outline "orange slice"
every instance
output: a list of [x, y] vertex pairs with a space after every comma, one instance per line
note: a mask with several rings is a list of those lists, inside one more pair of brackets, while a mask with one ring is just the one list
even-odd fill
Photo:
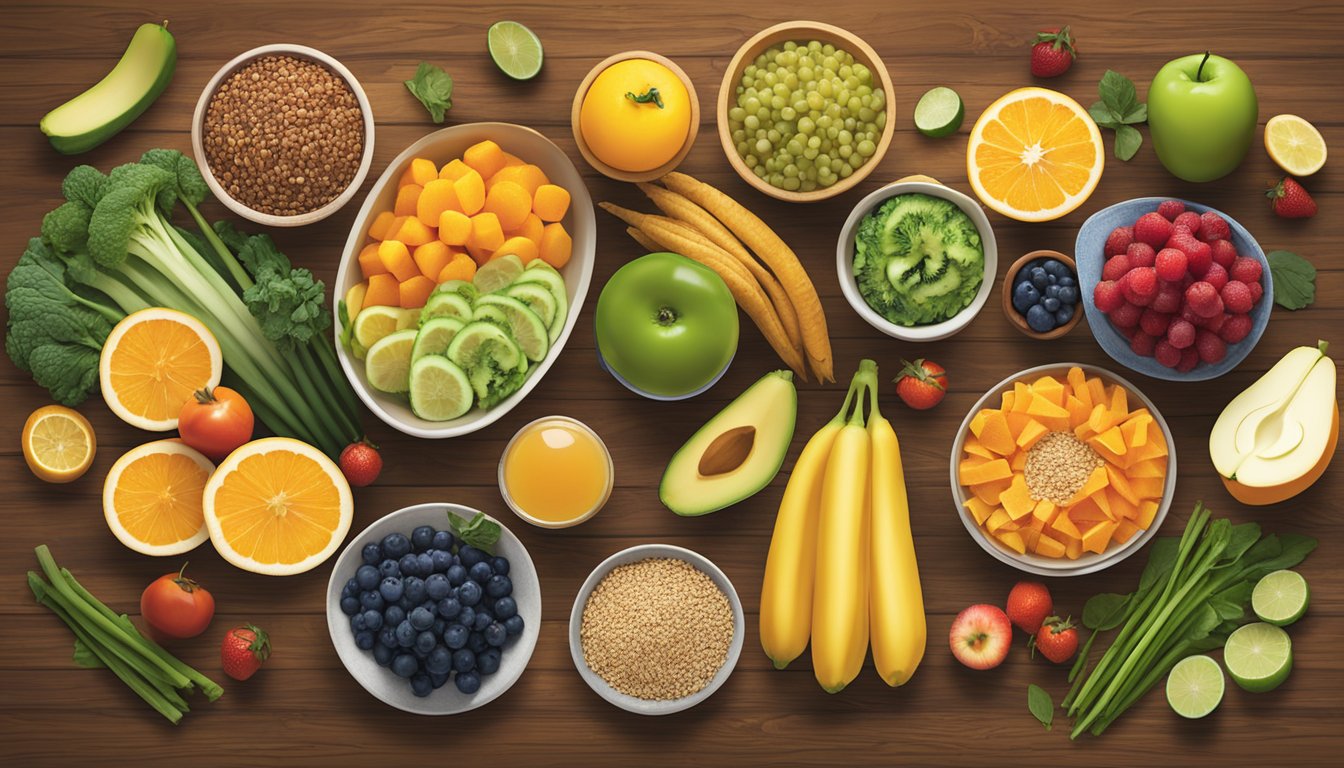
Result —
[[353, 499], [350, 487], [337, 465], [313, 446], [290, 438], [265, 438], [245, 444], [226, 457], [204, 489], [204, 516], [211, 540], [223, 558], [241, 569], [269, 575], [290, 575], [308, 571], [330, 558], [346, 536], [353, 518]]
[[165, 439], [144, 444], [132, 449], [117, 460], [106, 477], [103, 493], [104, 514], [111, 531], [126, 547], [143, 554], [159, 556], [176, 555], [193, 549], [208, 538], [201, 501], [203, 490], [214, 466], [206, 457], [177, 439]]
[[77, 479], [85, 473], [93, 461], [96, 448], [96, 441], [93, 429], [87, 419], [72, 409], [58, 405], [49, 405], [36, 409], [28, 418], [23, 428], [21, 441], [23, 453], [28, 466], [38, 478], [50, 483], [66, 483]]
[[218, 385], [222, 372], [222, 352], [212, 333], [197, 319], [179, 311], [162, 308], [149, 308], [129, 315], [116, 325], [105, 341], [100, 356], [100, 385], [106, 405], [121, 419], [131, 425], [149, 431], [176, 430], [181, 409], [197, 390]]
[[975, 193], [986, 206], [1012, 219], [1031, 222], [1053, 220], [1073, 211], [1089, 197], [1100, 180], [1104, 165], [1104, 150], [1099, 128], [1080, 104], [1062, 93], [1036, 86], [1011, 91], [990, 105], [981, 115], [971, 132], [967, 149], [968, 178]]

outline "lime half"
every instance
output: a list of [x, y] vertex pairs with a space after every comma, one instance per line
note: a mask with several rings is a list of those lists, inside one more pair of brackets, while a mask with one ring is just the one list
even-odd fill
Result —
[[486, 294], [501, 290], [509, 286], [523, 274], [524, 268], [521, 259], [515, 255], [510, 254], [490, 260], [479, 268], [473, 279], [473, 283], [480, 294]]
[[1221, 668], [1215, 660], [1206, 655], [1195, 655], [1186, 658], [1177, 663], [1169, 673], [1166, 684], [1167, 700], [1174, 711], [1182, 717], [1196, 719], [1204, 717], [1216, 709], [1222, 700], [1225, 689], [1225, 679]]
[[918, 100], [914, 112], [914, 119], [917, 129], [927, 137], [943, 137], [956, 132], [960, 127], [964, 118], [964, 105], [960, 96], [952, 89], [940, 86], [929, 90]]
[[417, 331], [408, 329], [393, 332], [370, 346], [365, 361], [367, 378], [371, 386], [380, 391], [390, 393], [403, 393], [408, 390], [411, 362]]
[[1224, 660], [1228, 673], [1237, 684], [1247, 691], [1259, 693], [1273, 690], [1286, 680], [1292, 667], [1292, 656], [1291, 639], [1283, 629], [1263, 622], [1257, 622], [1240, 627], [1229, 636], [1224, 648]]
[[413, 362], [410, 373], [409, 397], [412, 410], [418, 417], [431, 421], [447, 421], [463, 415], [472, 407], [474, 395], [470, 382], [462, 369], [446, 358], [439, 356], [428, 356]]
[[[484, 310], [493, 314], [496, 309], [507, 326], [514, 340], [529, 360], [536, 362], [544, 358], [549, 349], [549, 341], [548, 332], [545, 324], [536, 313], [520, 300], [504, 295], [486, 295], [478, 300], [475, 311], [479, 314]], [[486, 319], [495, 319], [487, 314]], [[474, 319], [482, 316], [476, 313]]]
[[1309, 588], [1304, 578], [1299, 574], [1290, 570], [1279, 570], [1266, 575], [1254, 587], [1251, 600], [1252, 608], [1258, 618], [1267, 623], [1281, 627], [1292, 624], [1302, 617], [1307, 609], [1309, 601]]
[[534, 77], [540, 72], [543, 62], [543, 49], [540, 39], [527, 27], [515, 21], [501, 21], [492, 25], [487, 31], [487, 48], [494, 62], [505, 75], [517, 80], [528, 80]]
[[466, 324], [463, 320], [455, 317], [437, 317], [428, 321], [420, 328], [412, 350], [412, 363], [423, 357], [432, 355], [445, 356], [453, 338]]

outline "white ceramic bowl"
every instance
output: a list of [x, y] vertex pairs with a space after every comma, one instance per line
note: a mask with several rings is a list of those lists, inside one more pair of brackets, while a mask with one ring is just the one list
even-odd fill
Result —
[[501, 523], [501, 536], [494, 553], [509, 559], [509, 576], [513, 583], [513, 594], [524, 622], [524, 632], [504, 645], [500, 668], [495, 674], [483, 677], [480, 689], [474, 695], [463, 694], [450, 682], [423, 698], [414, 695], [407, 680], [378, 665], [371, 652], [359, 649], [355, 644], [349, 620], [339, 607], [342, 589], [363, 562], [362, 549], [367, 543], [377, 542], [390, 533], [399, 532], [408, 536], [415, 527], [425, 525], [447, 530], [449, 513], [469, 521], [478, 510], [452, 503], [424, 503], [397, 510], [376, 521], [353, 538], [341, 553], [332, 571], [327, 590], [327, 620], [330, 637], [340, 659], [352, 676], [372, 695], [390, 706], [415, 714], [432, 715], [452, 715], [480, 707], [500, 696], [512, 686], [523, 673], [535, 648], [541, 624], [541, 592], [535, 567], [526, 549], [513, 533]]
[[376, 214], [393, 207], [398, 178], [414, 157], [426, 157], [441, 165], [461, 156], [466, 148], [487, 138], [495, 141], [506, 151], [540, 167], [552, 181], [570, 191], [571, 205], [562, 223], [573, 239], [572, 257], [562, 270], [570, 305], [564, 327], [544, 359], [531, 368], [522, 388], [488, 411], [476, 407], [454, 421], [429, 421], [414, 415], [405, 397], [380, 393], [368, 385], [363, 362], [350, 355], [339, 342], [341, 321], [338, 301], [332, 300], [333, 328], [339, 360], [354, 389], [370, 411], [387, 424], [407, 434], [423, 438], [448, 438], [467, 434], [486, 427], [506, 414], [534, 389], [562, 351], [578, 319], [591, 279], [595, 257], [596, 231], [592, 200], [580, 175], [564, 152], [540, 133], [520, 125], [490, 122], [457, 125], [431, 133], [408, 147], [391, 163], [374, 185], [354, 221], [333, 285], [336, 299], [344, 296], [351, 286], [363, 280], [357, 260], [358, 252], [366, 242], [366, 233]]
[[[989, 220], [978, 202], [968, 196], [941, 184], [919, 181], [902, 181], [887, 185], [865, 196], [853, 209], [843, 226], [838, 239], [836, 259], [838, 277], [843, 294], [852, 307], [868, 324], [887, 335], [904, 341], [923, 342], [940, 340], [953, 335], [965, 328], [982, 309], [993, 289], [997, 270], [997, 244]], [[892, 323], [869, 306], [860, 292], [852, 270], [855, 235], [861, 220], [892, 196], [918, 193], [949, 200], [970, 217], [981, 237], [985, 265], [982, 283], [970, 304], [951, 318], [940, 323], [917, 326], [903, 326]]]
[[[709, 698], [731, 675], [738, 661], [744, 643], [745, 621], [742, 603], [728, 577], [707, 558], [691, 550], [666, 544], [648, 544], [631, 547], [609, 556], [592, 571], [579, 590], [572, 608], [569, 625], [569, 643], [572, 659], [581, 677], [597, 694], [616, 707], [641, 715], [665, 715], [689, 709]], [[734, 625], [733, 635], [725, 661], [712, 680], [701, 690], [684, 698], [664, 701], [647, 700], [621, 693], [612, 687], [588, 666], [584, 658], [580, 634], [583, 611], [591, 594], [601, 580], [615, 567], [651, 558], [671, 558], [686, 561], [708, 576], [727, 597], [732, 608]]]
[[[955, 511], [972, 537], [987, 552], [1002, 562], [1028, 573], [1046, 576], [1078, 576], [1098, 572], [1119, 563], [1141, 549], [1145, 543], [1155, 536], [1166, 517], [1173, 497], [1177, 475], [1176, 446], [1169, 426], [1153, 402], [1129, 381], [1105, 369], [1087, 364], [1066, 362], [1032, 367], [1011, 375], [992, 387], [971, 407], [956, 434], [951, 452], [950, 475]], [[1162, 499], [1151, 526], [1123, 544], [1110, 546], [1101, 554], [1085, 552], [1076, 560], [1042, 557], [1032, 553], [1020, 554], [1003, 545], [982, 530], [963, 506], [970, 495], [959, 482], [958, 467], [966, 437], [970, 432], [970, 421], [976, 413], [998, 399], [1002, 393], [1013, 389], [1014, 382], [1035, 379], [1045, 375], [1053, 375], [1062, 380], [1070, 367], [1078, 367], [1088, 376], [1099, 376], [1106, 384], [1118, 384], [1127, 391], [1131, 406], [1145, 407], [1150, 411], [1168, 446], [1167, 468]]]
[[[206, 85], [199, 98], [194, 111], [191, 133], [193, 151], [198, 166], [211, 192], [226, 208], [243, 218], [269, 227], [292, 227], [310, 224], [329, 217], [352, 199], [367, 176], [373, 158], [375, 127], [371, 105], [359, 82], [347, 68], [334, 58], [314, 48], [293, 44], [272, 44], [254, 48], [238, 55], [219, 69]], [[342, 78], [354, 94], [362, 114], [364, 135], [363, 150], [358, 170], [348, 186], [334, 199], [323, 207], [306, 213], [284, 216], [263, 213], [252, 209], [228, 195], [216, 178], [206, 159], [203, 142], [204, 118], [209, 101], [223, 80], [243, 66], [262, 56], [279, 54], [315, 61], [324, 65]]]

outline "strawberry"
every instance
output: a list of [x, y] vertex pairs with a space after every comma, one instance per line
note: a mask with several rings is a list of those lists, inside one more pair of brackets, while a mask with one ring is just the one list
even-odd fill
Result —
[[339, 457], [339, 465], [343, 474], [352, 486], [361, 487], [368, 486], [376, 480], [382, 470], [383, 462], [376, 446], [366, 439], [348, 445], [341, 453]]
[[1056, 664], [1062, 664], [1070, 660], [1076, 654], [1078, 647], [1078, 635], [1072, 620], [1063, 620], [1056, 616], [1050, 616], [1045, 619], [1030, 642], [1033, 651], [1038, 650], [1049, 660]]
[[906, 405], [917, 410], [927, 410], [941, 402], [946, 394], [947, 380], [945, 369], [941, 366], [921, 358], [913, 362], [902, 360], [903, 367], [896, 381], [897, 394]]
[[1303, 187], [1295, 180], [1290, 177], [1286, 177], [1267, 192], [1266, 196], [1271, 200], [1271, 206], [1274, 213], [1281, 218], [1308, 218], [1314, 216], [1318, 210], [1315, 202]]
[[1177, 216], [1185, 212], [1185, 206], [1183, 202], [1176, 200], [1166, 200], [1158, 205], [1157, 212], [1165, 218], [1174, 222]]
[[1013, 624], [1029, 634], [1033, 633], [1053, 611], [1053, 602], [1049, 590], [1042, 582], [1020, 581], [1011, 590], [1006, 603], [1006, 613]]
[[1056, 77], [1068, 71], [1077, 55], [1073, 39], [1067, 25], [1061, 29], [1053, 28], [1036, 33], [1036, 41], [1031, 50], [1031, 59], [1030, 70], [1034, 77]]
[[1123, 253], [1125, 253], [1128, 247], [1134, 240], [1134, 228], [1131, 226], [1122, 226], [1114, 229], [1108, 236], [1104, 249], [1104, 255], [1108, 257]]
[[226, 633], [221, 649], [222, 666], [225, 673], [235, 680], [243, 681], [251, 677], [270, 655], [271, 649], [268, 633], [251, 623], [235, 628]]

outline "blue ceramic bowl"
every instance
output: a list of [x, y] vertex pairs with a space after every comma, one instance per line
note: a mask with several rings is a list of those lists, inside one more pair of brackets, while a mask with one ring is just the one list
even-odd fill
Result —
[[1143, 214], [1155, 211], [1159, 203], [1176, 197], [1145, 197], [1114, 204], [1097, 212], [1087, 219], [1079, 230], [1075, 245], [1075, 257], [1085, 313], [1094, 337], [1106, 353], [1121, 365], [1153, 378], [1175, 381], [1203, 381], [1219, 377], [1233, 369], [1244, 360], [1259, 340], [1269, 321], [1273, 300], [1272, 280], [1265, 254], [1260, 245], [1242, 225], [1226, 213], [1188, 200], [1181, 200], [1188, 210], [1200, 213], [1213, 210], [1227, 221], [1231, 230], [1231, 239], [1240, 255], [1255, 258], [1262, 264], [1263, 297], [1251, 310], [1252, 328], [1246, 339], [1227, 346], [1226, 358], [1215, 364], [1201, 363], [1191, 371], [1182, 373], [1161, 364], [1154, 358], [1141, 356], [1132, 351], [1129, 341], [1096, 306], [1093, 297], [1105, 260], [1104, 245], [1112, 230], [1120, 226], [1130, 226]]

